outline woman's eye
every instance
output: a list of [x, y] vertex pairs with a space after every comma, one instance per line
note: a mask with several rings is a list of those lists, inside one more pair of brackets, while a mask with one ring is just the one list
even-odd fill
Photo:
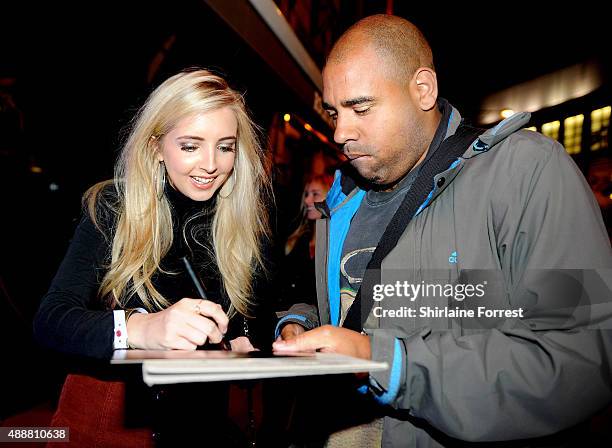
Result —
[[218, 149], [222, 151], [223, 152], [233, 152], [235, 149], [233, 145], [222, 145], [218, 146]]
[[197, 145], [188, 144], [184, 144], [182, 145], [181, 146], [181, 150], [188, 152], [192, 152], [196, 150], [198, 148]]
[[359, 109], [355, 109], [355, 113], [359, 115], [363, 115], [370, 111], [370, 107], [366, 107], [368, 108]]

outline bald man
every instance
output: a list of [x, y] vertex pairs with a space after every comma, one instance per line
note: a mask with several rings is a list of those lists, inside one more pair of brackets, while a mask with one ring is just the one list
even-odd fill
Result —
[[416, 26], [399, 17], [376, 15], [357, 22], [335, 43], [324, 69], [324, 106], [335, 123], [334, 137], [348, 159], [328, 195], [325, 218], [317, 223], [317, 252], [318, 311], [299, 304], [283, 315], [278, 326], [277, 351], [316, 350], [335, 352], [388, 363], [389, 370], [370, 374], [360, 390], [380, 403], [384, 421], [354, 428], [364, 435], [340, 443], [337, 434], [328, 439], [328, 446], [357, 446], [355, 440], [367, 440], [368, 446], [447, 446], [462, 441], [484, 442], [520, 440], [519, 445], [554, 445], [554, 434], [579, 424], [612, 401], [610, 366], [612, 315], [612, 252], [598, 206], [585, 180], [561, 145], [537, 133], [523, 130], [530, 114], [518, 114], [486, 132], [464, 124], [459, 111], [439, 96], [431, 49]]

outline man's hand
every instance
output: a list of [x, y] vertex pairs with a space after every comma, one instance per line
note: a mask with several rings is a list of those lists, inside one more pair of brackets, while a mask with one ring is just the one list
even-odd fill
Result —
[[279, 336], [276, 341], [284, 340], [285, 341], [293, 339], [300, 334], [305, 333], [305, 328], [299, 324], [293, 323], [288, 324], [284, 325]]
[[326, 325], [295, 336], [291, 339], [287, 340], [277, 340], [273, 345], [274, 352], [289, 352], [312, 351], [333, 352], [365, 359], [371, 359], [371, 350], [369, 336], [344, 328], [330, 325]]

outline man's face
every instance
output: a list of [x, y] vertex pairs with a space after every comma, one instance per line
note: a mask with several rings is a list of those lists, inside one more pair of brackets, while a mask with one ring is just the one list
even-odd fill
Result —
[[423, 154], [427, 147], [420, 111], [409, 91], [409, 79], [402, 83], [384, 67], [384, 60], [372, 49], [367, 46], [351, 52], [341, 62], [330, 62], [323, 71], [324, 99], [324, 106], [335, 123], [334, 141], [341, 145], [344, 153], [363, 178], [374, 184], [385, 185], [396, 182], [412, 169]]

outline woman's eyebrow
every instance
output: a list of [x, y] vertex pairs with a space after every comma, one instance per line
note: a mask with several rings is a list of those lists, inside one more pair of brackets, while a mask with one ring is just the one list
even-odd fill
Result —
[[[177, 137], [177, 141], [179, 139], [188, 139], [192, 140], [205, 141], [206, 139], [202, 137], [198, 136], [188, 135], [185, 135]], [[226, 136], [218, 139], [218, 141], [229, 140], [237, 140], [236, 136]]]
[[186, 135], [181, 136], [177, 137], [177, 141], [179, 139], [188, 139], [202, 141], [206, 140], [202, 137], [198, 136]]

